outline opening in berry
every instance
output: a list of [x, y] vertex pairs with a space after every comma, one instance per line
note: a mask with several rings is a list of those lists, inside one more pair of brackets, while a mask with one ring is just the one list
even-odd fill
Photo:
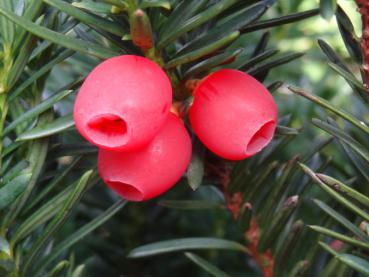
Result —
[[275, 128], [275, 123], [274, 121], [271, 121], [267, 122], [259, 128], [257, 132], [252, 136], [246, 147], [246, 154], [249, 156], [253, 155], [258, 152], [266, 146], [271, 140], [273, 136]]
[[110, 148], [120, 146], [124, 144], [127, 138], [127, 125], [125, 121], [119, 116], [114, 114], [102, 114], [94, 117], [89, 120], [87, 124], [87, 132], [90, 132], [89, 136], [93, 141], [96, 144], [103, 147]]
[[121, 196], [127, 200], [132, 201], [141, 201], [143, 198], [144, 197], [142, 192], [140, 190], [133, 186], [132, 185], [117, 181], [107, 181], [107, 183], [111, 188], [113, 190]]

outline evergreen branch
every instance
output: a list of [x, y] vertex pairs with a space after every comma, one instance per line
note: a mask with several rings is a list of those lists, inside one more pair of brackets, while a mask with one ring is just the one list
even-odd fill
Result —
[[[247, 229], [244, 234], [246, 239], [250, 244], [247, 249], [248, 249], [248, 253], [254, 260], [258, 265], [262, 271], [264, 277], [273, 277], [274, 259], [271, 251], [269, 248], [263, 251], [259, 251], [260, 233], [260, 229], [258, 225], [257, 221], [255, 217], [251, 217], [250, 222], [250, 228]], [[221, 183], [223, 187], [223, 191], [227, 208], [231, 212], [232, 216], [235, 220], [238, 220], [240, 216], [242, 208], [241, 208], [243, 200], [240, 192], [236, 192], [232, 194], [229, 191], [229, 187], [231, 174], [231, 170], [225, 166], [223, 169], [218, 171], [220, 176]]]
[[360, 12], [362, 19], [362, 34], [361, 45], [364, 56], [363, 66], [363, 70], [365, 74], [365, 84], [368, 88], [369, 86], [369, 6], [367, 0], [356, 0], [356, 2], [359, 8], [358, 11]]

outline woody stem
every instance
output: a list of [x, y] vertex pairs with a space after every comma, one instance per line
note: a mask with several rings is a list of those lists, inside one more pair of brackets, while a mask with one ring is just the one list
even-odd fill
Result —
[[363, 69], [365, 77], [364, 81], [366, 86], [369, 87], [369, 2], [366, 0], [356, 0], [356, 2], [358, 6], [358, 10], [361, 15], [362, 19], [362, 34], [361, 45], [363, 52]]

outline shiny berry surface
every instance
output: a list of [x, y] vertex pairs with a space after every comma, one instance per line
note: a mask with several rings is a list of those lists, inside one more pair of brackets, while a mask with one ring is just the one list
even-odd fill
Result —
[[220, 157], [231, 160], [240, 160], [251, 156], [257, 153], [265, 147], [272, 139], [275, 131], [277, 120], [277, 106], [272, 96], [264, 86], [250, 75], [237, 70], [227, 69], [223, 69], [211, 74], [200, 82], [194, 92], [194, 101], [190, 109], [189, 117], [191, 125], [195, 133], [206, 147]]
[[123, 55], [106, 60], [93, 69], [84, 82], [76, 98], [74, 109], [74, 118], [77, 128], [81, 135], [94, 144], [101, 148], [118, 151], [132, 150], [137, 149], [150, 142], [163, 125], [167, 118], [171, 104], [172, 92], [170, 81], [163, 70], [155, 63], [143, 57], [131, 55]]
[[117, 152], [100, 149], [98, 159], [98, 166], [100, 175], [103, 180], [111, 189], [124, 198], [131, 201], [143, 201], [157, 196], [169, 190], [181, 177], [185, 171], [190, 161], [192, 149], [191, 140], [189, 135], [181, 119], [170, 113], [163, 127], [151, 142], [147, 145], [139, 150], [128, 152]]

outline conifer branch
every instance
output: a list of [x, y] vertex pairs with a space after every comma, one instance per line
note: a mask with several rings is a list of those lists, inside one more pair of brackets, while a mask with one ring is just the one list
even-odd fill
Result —
[[365, 73], [365, 84], [368, 88], [369, 84], [369, 2], [366, 0], [356, 0], [356, 2], [358, 6], [358, 10], [361, 15], [362, 19], [362, 39], [361, 44], [363, 52], [364, 59], [363, 64], [363, 69]]
[[[262, 271], [264, 277], [273, 277], [274, 262], [274, 258], [271, 251], [269, 248], [262, 252], [258, 250], [260, 239], [261, 230], [258, 225], [256, 218], [253, 216], [251, 220], [250, 227], [246, 230], [244, 230], [244, 235], [246, 240], [249, 244], [247, 245], [248, 253], [254, 260], [258, 265]], [[218, 167], [218, 172], [221, 182], [225, 200], [227, 209], [230, 211], [234, 220], [238, 220], [240, 216], [240, 213], [243, 202], [242, 195], [240, 192], [230, 193], [229, 190], [229, 186], [231, 179], [231, 170], [229, 166], [226, 165], [222, 167]]]

